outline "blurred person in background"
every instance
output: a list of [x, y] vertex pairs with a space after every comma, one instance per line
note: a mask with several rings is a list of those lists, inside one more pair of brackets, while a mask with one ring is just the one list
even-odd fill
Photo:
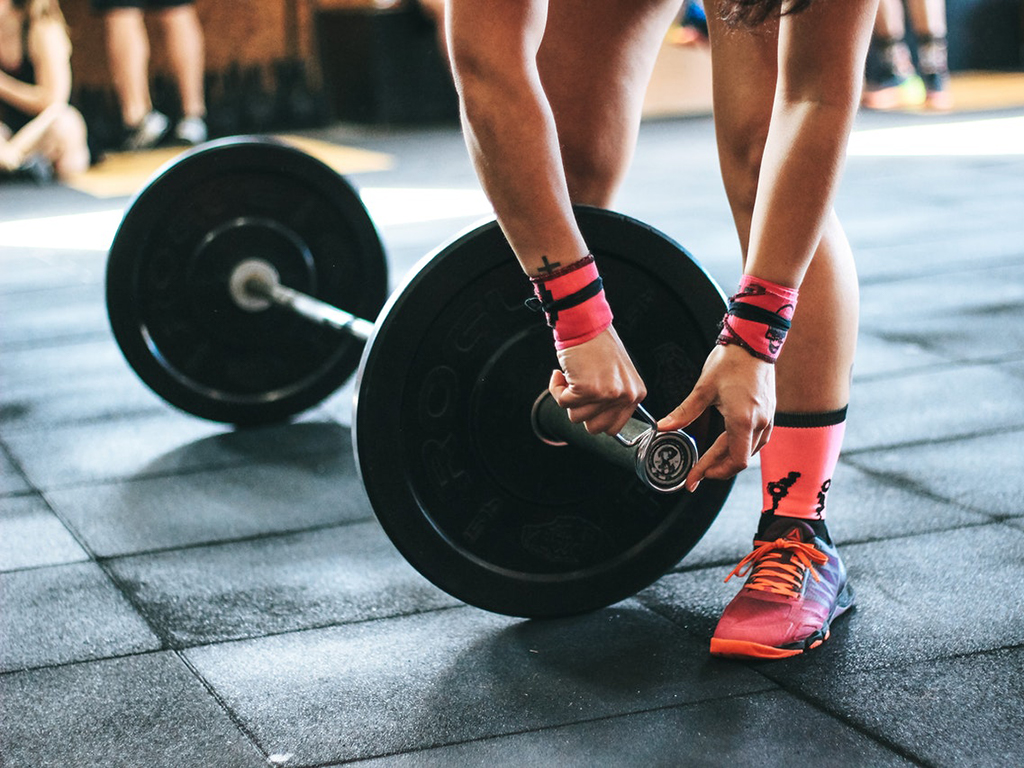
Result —
[[8, 173], [21, 171], [39, 179], [47, 179], [53, 175], [64, 179], [86, 170], [90, 163], [86, 125], [80, 113], [69, 105], [72, 77], [70, 62], [71, 48], [64, 17], [56, 0], [0, 0], [0, 170]]
[[[930, 110], [947, 111], [952, 108], [948, 68], [946, 10], [945, 0], [906, 0], [906, 10], [903, 0], [881, 0], [876, 17], [871, 49], [868, 59], [862, 104], [867, 108], [881, 110], [923, 107]], [[916, 45], [916, 66], [906, 39], [906, 23], [908, 13]]]
[[146, 149], [158, 145], [171, 129], [169, 117], [153, 107], [149, 86], [149, 70], [150, 48], [144, 13], [151, 11], [163, 34], [173, 78], [180, 96], [182, 116], [173, 129], [173, 140], [186, 144], [197, 144], [206, 140], [207, 134], [204, 86], [204, 37], [193, 0], [92, 0], [92, 8], [103, 16], [108, 60], [125, 130], [124, 148], [130, 150]]

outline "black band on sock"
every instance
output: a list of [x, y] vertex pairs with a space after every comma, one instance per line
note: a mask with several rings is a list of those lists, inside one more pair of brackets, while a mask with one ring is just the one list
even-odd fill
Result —
[[776, 412], [774, 420], [774, 426], [797, 428], [816, 428], [832, 426], [842, 423], [846, 420], [848, 405], [834, 411], [819, 413], [792, 413]]

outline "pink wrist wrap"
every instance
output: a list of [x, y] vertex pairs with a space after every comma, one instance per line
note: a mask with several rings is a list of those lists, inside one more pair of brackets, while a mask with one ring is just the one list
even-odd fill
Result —
[[717, 345], [738, 345], [757, 358], [775, 364], [789, 329], [799, 291], [751, 276], [745, 275], [740, 280], [738, 292], [731, 297], [728, 312], [724, 318]]
[[604, 294], [603, 285], [591, 253], [584, 258], [546, 276], [531, 278], [536, 297], [526, 303], [532, 308], [544, 311], [548, 326], [553, 329], [556, 349], [560, 350], [590, 341], [606, 330], [611, 324], [613, 316]]

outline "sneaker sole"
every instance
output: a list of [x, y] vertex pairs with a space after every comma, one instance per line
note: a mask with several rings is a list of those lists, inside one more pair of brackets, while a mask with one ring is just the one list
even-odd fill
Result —
[[765, 645], [750, 641], [734, 640], [712, 637], [710, 644], [710, 655], [726, 658], [743, 659], [775, 660], [793, 657], [818, 647], [830, 638], [830, 626], [833, 621], [854, 607], [854, 594], [851, 586], [847, 584], [837, 597], [836, 606], [821, 629], [800, 641], [780, 647]]

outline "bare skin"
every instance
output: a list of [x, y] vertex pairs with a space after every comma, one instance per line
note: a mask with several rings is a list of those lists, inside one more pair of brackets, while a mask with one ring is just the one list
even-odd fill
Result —
[[[946, 37], [946, 0], [909, 0], [906, 11], [909, 12], [911, 23], [916, 33], [938, 38]], [[895, 40], [903, 39], [906, 32], [906, 15], [902, 0], [881, 0], [876, 20], [875, 31], [880, 37]]]
[[57, 177], [67, 178], [88, 169], [89, 160], [85, 124], [80, 114], [68, 104], [71, 91], [70, 43], [62, 24], [52, 19], [37, 20], [31, 24], [27, 37], [27, 49], [23, 50], [21, 31], [23, 20], [21, 13], [15, 10], [9, 0], [0, 0], [0, 55], [6, 68], [15, 70], [24, 56], [32, 61], [35, 74], [35, 83], [23, 82], [0, 71], [0, 99], [21, 112], [35, 116], [14, 135], [4, 126], [0, 130], [0, 167], [9, 170], [18, 169], [32, 153], [41, 153], [53, 162]]
[[[150, 43], [143, 13], [139, 8], [116, 8], [105, 12], [104, 20], [108, 60], [124, 123], [128, 126], [138, 125], [152, 108], [149, 86]], [[203, 85], [204, 53], [203, 34], [194, 5], [183, 5], [156, 11], [154, 17], [166, 43], [173, 77], [179, 91], [183, 113], [187, 116], [203, 116], [206, 112]]]
[[[715, 82], [715, 110], [722, 171], [742, 247], [745, 273], [802, 290], [799, 305], [778, 369], [735, 347], [715, 347], [692, 394], [659, 424], [664, 429], [684, 427], [713, 405], [723, 414], [727, 429], [687, 478], [691, 490], [703, 477], [726, 478], [741, 470], [768, 439], [775, 409], [808, 412], [838, 408], [848, 402], [850, 369], [856, 333], [856, 282], [848, 247], [832, 207], [849, 131], [857, 108], [864, 57], [878, 0], [815, 3], [809, 10], [753, 30], [728, 28], [718, 20], [718, 1], [708, 3]], [[523, 269], [533, 276], [547, 260], [567, 264], [585, 255], [586, 247], [571, 215], [571, 201], [608, 205], [632, 155], [644, 89], [662, 38], [678, 3], [619, 0], [517, 0], [495, 6], [470, 0], [450, 0], [448, 32], [467, 141], [483, 185]], [[556, 401], [592, 432], [618, 432], [646, 391], [613, 328], [595, 339], [561, 353], [550, 386]]]

